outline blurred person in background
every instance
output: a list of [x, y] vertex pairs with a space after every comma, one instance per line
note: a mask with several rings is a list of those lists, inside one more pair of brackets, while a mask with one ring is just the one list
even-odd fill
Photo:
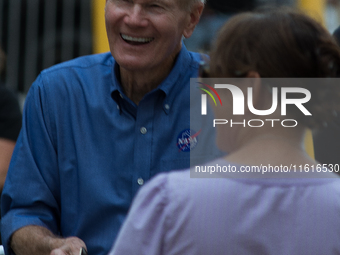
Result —
[[[321, 172], [310, 171], [272, 172], [264, 175], [260, 172], [241, 172], [243, 166], [271, 166], [275, 167], [295, 165], [300, 166], [317, 166], [318, 162], [309, 157], [304, 148], [304, 136], [307, 128], [315, 129], [333, 121], [336, 117], [334, 111], [340, 112], [340, 88], [337, 83], [333, 90], [322, 83], [309, 83], [305, 86], [313, 96], [307, 107], [313, 116], [304, 116], [297, 107], [288, 109], [287, 118], [297, 119], [299, 124], [293, 128], [286, 128], [280, 125], [267, 125], [257, 128], [240, 125], [229, 126], [217, 125], [217, 142], [220, 148], [228, 152], [228, 156], [209, 163], [204, 166], [234, 167], [240, 171], [234, 171], [217, 173], [213, 178], [190, 178], [190, 170], [163, 174], [157, 176], [141, 189], [135, 198], [128, 216], [109, 255], [202, 254], [226, 255], [301, 254], [317, 255], [324, 254], [340, 254], [340, 178], [329, 169]], [[220, 78], [237, 78], [239, 88], [245, 94], [249, 86], [253, 89], [253, 105], [255, 109], [271, 109], [273, 98], [273, 87], [286, 86], [285, 79], [276, 79], [279, 83], [270, 83], [267, 78], [305, 78], [340, 77], [340, 51], [334, 39], [319, 23], [304, 15], [288, 9], [279, 9], [240, 14], [230, 19], [220, 32], [216, 46], [212, 49], [209, 77]], [[215, 117], [219, 119], [232, 118], [238, 123], [243, 119], [250, 120], [255, 116], [247, 109], [243, 115], [232, 115], [232, 99], [229, 90], [218, 90], [224, 106], [214, 107]], [[270, 116], [271, 119], [281, 119], [281, 104]], [[256, 115], [256, 119], [264, 120], [269, 117]]]
[[189, 167], [191, 153], [214, 143], [214, 139], [206, 143], [202, 132], [192, 133], [190, 126], [190, 78], [197, 77], [201, 55], [188, 51], [182, 43], [182, 38], [191, 36], [204, 7], [204, 0], [106, 0], [105, 17], [107, 34], [111, 52], [83, 57], [57, 65], [42, 72], [31, 87], [25, 102], [22, 131], [14, 151], [2, 197], [2, 236], [6, 254], [26, 255], [78, 255], [81, 249], [87, 249], [90, 255], [104, 255], [108, 253], [138, 189], [156, 173]]
[[218, 31], [226, 21], [233, 15], [240, 12], [252, 10], [255, 6], [257, 0], [241, 0], [237, 1], [229, 0], [208, 0], [202, 15], [201, 19], [191, 37], [184, 40], [184, 42], [188, 49], [192, 51], [204, 52], [208, 52]]
[[219, 30], [226, 21], [234, 15], [242, 12], [254, 10], [256, 8], [264, 6], [273, 6], [277, 7], [282, 6], [292, 6], [295, 4], [295, 0], [240, 0], [236, 1], [232, 0], [208, 0], [202, 15], [201, 19], [191, 37], [184, 40], [184, 42], [188, 49], [192, 51], [202, 52], [206, 53], [210, 51], [211, 45], [213, 44]]
[[[0, 78], [0, 192], [1, 194], [4, 185], [11, 157], [21, 128], [21, 112], [17, 98], [14, 93], [5, 86]], [[6, 59], [5, 54], [0, 47], [0, 77], [3, 77], [5, 66]]]
[[339, 46], [340, 46], [340, 27], [336, 28], [338, 29], [335, 29], [334, 33], [333, 31], [333, 36], [334, 36]]

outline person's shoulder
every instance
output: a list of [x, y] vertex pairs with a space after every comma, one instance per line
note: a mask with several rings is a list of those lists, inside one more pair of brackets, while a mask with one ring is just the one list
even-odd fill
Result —
[[57, 64], [42, 71], [38, 76], [30, 88], [29, 95], [39, 95], [42, 93], [50, 98], [55, 98], [56, 102], [60, 98], [64, 97], [67, 95], [79, 95], [80, 92], [84, 90], [89, 91], [94, 87], [93, 85], [96, 81], [99, 84], [105, 84], [105, 86], [100, 86], [96, 87], [104, 90], [111, 84], [107, 81], [111, 78], [112, 68], [114, 60], [110, 52], [83, 56], [64, 62]]
[[210, 59], [208, 55], [203, 53], [200, 53], [189, 51], [188, 52], [190, 56], [192, 61], [191, 60], [190, 66], [196, 70], [198, 70], [200, 65], [204, 63], [206, 63], [210, 61]]
[[190, 51], [189, 51], [189, 53], [195, 61], [199, 61], [198, 62], [202, 60], [202, 56], [205, 55], [203, 56], [207, 56], [206, 54]]
[[338, 175], [334, 173], [333, 172], [333, 177], [328, 177], [330, 178], [325, 179], [323, 185], [325, 188], [324, 190], [325, 194], [331, 194], [337, 197], [338, 200], [340, 197], [340, 179]]
[[189, 53], [193, 61], [198, 64], [202, 62], [203, 61], [207, 61], [209, 60], [209, 56], [203, 53], [201, 53], [189, 51]]
[[186, 186], [186, 182], [190, 179], [190, 171], [188, 170], [175, 170], [177, 171], [166, 172], [160, 173], [155, 176], [149, 181], [147, 182], [141, 190], [142, 193], [157, 193], [158, 195], [162, 195], [162, 193], [166, 193], [170, 190], [176, 189], [176, 187], [182, 186]]
[[214, 186], [213, 182], [217, 180], [210, 179], [192, 178], [190, 175], [190, 169], [184, 169], [179, 170], [175, 170], [165, 173], [159, 174], [158, 178], [158, 182], [164, 183], [164, 186], [171, 195], [167, 195], [173, 198], [182, 197], [177, 202], [173, 201], [171, 202], [179, 203], [183, 202], [187, 199], [191, 197], [195, 194], [200, 194], [212, 188], [210, 187]]
[[61, 71], [61, 70], [79, 68], [84, 69], [103, 66], [104, 67], [111, 67], [113, 62], [113, 58], [110, 52], [106, 52], [106, 53], [95, 54], [83, 56], [67, 61], [57, 64], [53, 66], [42, 71], [42, 74], [47, 74], [49, 73]]
[[95, 54], [83, 56], [67, 61], [60, 63], [48, 68], [43, 70], [39, 75], [32, 87], [37, 86], [43, 86], [44, 82], [48, 83], [50, 87], [56, 87], [51, 84], [57, 84], [59, 88], [61, 83], [66, 84], [71, 83], [74, 79], [78, 80], [79, 77], [83, 77], [86, 81], [92, 77], [102, 77], [104, 73], [111, 73], [112, 67], [114, 60], [110, 52], [106, 52], [108, 53]]
[[143, 187], [141, 190], [145, 192], [152, 190], [159, 191], [157, 190], [162, 190], [166, 189], [167, 183], [168, 183], [169, 173], [159, 173], [148, 181]]
[[320, 185], [315, 186], [311, 186], [308, 190], [309, 195], [313, 194], [313, 204], [317, 206], [322, 212], [326, 212], [328, 218], [335, 218], [339, 219], [340, 211], [340, 205], [339, 201], [340, 197], [340, 179], [336, 178], [332, 179], [327, 178], [320, 181]]

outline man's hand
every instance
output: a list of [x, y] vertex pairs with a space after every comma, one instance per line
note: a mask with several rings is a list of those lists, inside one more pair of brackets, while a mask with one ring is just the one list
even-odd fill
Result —
[[82, 240], [77, 237], [61, 238], [56, 236], [46, 228], [38, 226], [26, 226], [16, 231], [13, 235], [11, 241], [11, 247], [16, 255], [69, 255], [79, 255], [80, 250], [83, 246], [86, 250], [86, 245]]
[[65, 243], [60, 247], [53, 250], [52, 251], [50, 254], [51, 255], [79, 255], [79, 253], [82, 247], [84, 247], [86, 250], [86, 246], [84, 242], [80, 239], [76, 237], [71, 237], [64, 239]]

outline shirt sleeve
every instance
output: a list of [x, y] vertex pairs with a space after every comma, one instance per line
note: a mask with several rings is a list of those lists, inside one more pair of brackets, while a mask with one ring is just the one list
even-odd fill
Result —
[[47, 104], [48, 100], [45, 94], [41, 75], [32, 86], [27, 96], [24, 110], [22, 131], [19, 135], [7, 176], [1, 200], [1, 215], [2, 213], [1, 227], [2, 239], [6, 254], [14, 254], [9, 247], [9, 241], [12, 234], [18, 229], [28, 225], [37, 225], [45, 227], [58, 235], [58, 224], [60, 216], [59, 195], [59, 182], [56, 150], [52, 142], [52, 138]]
[[166, 232], [168, 217], [167, 196], [167, 175], [161, 174], [156, 177], [146, 184], [137, 194], [131, 207], [127, 218], [122, 227], [114, 245], [109, 255], [144, 255], [142, 254], [149, 255], [162, 254], [163, 241], [164, 233]]
[[0, 138], [10, 139], [8, 140], [16, 141], [18, 137], [21, 128], [22, 118], [20, 107], [17, 99], [14, 93], [9, 90], [5, 87], [0, 85]]

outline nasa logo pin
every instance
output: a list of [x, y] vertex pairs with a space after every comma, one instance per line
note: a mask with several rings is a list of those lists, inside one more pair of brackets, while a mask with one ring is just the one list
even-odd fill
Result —
[[198, 136], [201, 131], [196, 132], [193, 130], [189, 129], [185, 129], [178, 135], [177, 140], [177, 146], [179, 149], [179, 151], [185, 152], [189, 152], [196, 147], [196, 146], [198, 142]]

